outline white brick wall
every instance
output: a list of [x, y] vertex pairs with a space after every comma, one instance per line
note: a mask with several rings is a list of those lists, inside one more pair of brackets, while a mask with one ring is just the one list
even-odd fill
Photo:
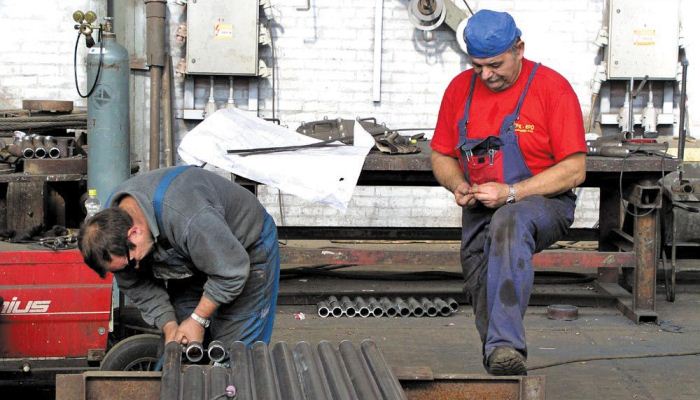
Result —
[[[435, 41], [425, 43], [407, 19], [407, 0], [384, 0], [381, 103], [372, 102], [372, 77], [374, 34], [374, 0], [361, 0], [349, 2], [311, 0], [312, 11], [298, 11], [304, 0], [272, 0], [276, 18], [273, 27], [277, 53], [277, 117], [293, 130], [303, 121], [319, 120], [325, 116], [349, 118], [373, 116], [393, 128], [434, 126], [443, 90], [453, 77], [468, 66], [465, 56], [459, 51], [452, 31], [444, 26], [435, 31]], [[75, 34], [71, 14], [76, 9], [92, 9], [104, 16], [105, 0], [67, 0], [60, 2], [44, 0], [0, 0], [0, 49], [3, 59], [0, 63], [0, 108], [18, 108], [23, 98], [41, 98], [75, 100], [78, 106], [86, 104], [75, 94], [72, 63]], [[605, 0], [467, 0], [473, 9], [491, 8], [512, 13], [523, 33], [527, 57], [553, 67], [570, 80], [587, 115], [590, 99], [589, 85], [598, 49], [591, 44], [604, 19]], [[358, 187], [347, 213], [343, 215], [332, 209], [309, 204], [290, 196], [283, 196], [284, 222], [289, 225], [407, 226], [459, 226], [460, 218], [449, 193], [439, 188], [384, 188]], [[693, 103], [695, 95], [700, 96], [700, 81], [692, 79], [700, 54], [700, 25], [693, 20], [700, 10], [697, 0], [682, 0], [682, 21], [685, 31], [686, 51], [691, 62], [689, 87], [691, 132], [700, 132], [700, 121], [692, 116], [700, 114], [700, 102]], [[134, 104], [132, 139], [134, 158], [148, 160], [148, 119], [146, 115], [148, 96], [147, 72], [135, 72], [132, 84]], [[597, 219], [595, 190], [582, 194], [577, 213], [577, 226], [591, 226]], [[272, 108], [270, 80], [260, 80], [260, 116], [271, 117]], [[276, 191], [262, 187], [260, 199], [280, 223], [281, 219]], [[183, 19], [183, 8], [172, 2], [168, 5], [171, 33]], [[236, 80], [236, 103], [246, 107], [248, 94], [245, 77]], [[122, 43], [135, 43], [137, 55], [142, 55], [146, 29], [135, 29], [137, 38], [119, 38]], [[86, 87], [84, 68], [85, 49], [81, 43], [78, 60], [80, 84], [83, 91]], [[223, 106], [228, 95], [227, 83], [221, 78], [217, 82], [216, 99]], [[182, 50], [171, 37], [171, 52], [177, 62]], [[179, 138], [194, 124], [178, 122]], [[262, 49], [267, 64], [271, 66], [269, 49]], [[197, 96], [206, 96], [205, 89], [199, 85]], [[127, 3], [143, 6], [142, 1], [132, 0]], [[181, 88], [176, 88], [176, 96], [182, 96]], [[456, 2], [463, 9], [462, 0]]]

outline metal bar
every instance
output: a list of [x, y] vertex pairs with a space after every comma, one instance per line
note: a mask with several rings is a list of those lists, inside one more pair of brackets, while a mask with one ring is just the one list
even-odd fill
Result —
[[685, 128], [686, 112], [687, 88], [686, 90], [687, 82], [687, 72], [689, 63], [685, 58], [681, 61], [682, 69], [682, 81], [680, 104], [679, 129], [678, 154], [678, 159], [682, 161], [684, 159], [684, 155], [686, 132]]
[[635, 217], [634, 234], [636, 261], [633, 301], [633, 308], [636, 314], [639, 311], [655, 313], [656, 270], [658, 255], [658, 245], [656, 239], [657, 217], [657, 212], [654, 210], [645, 215]]
[[[186, 369], [183, 375], [183, 387], [181, 399], [184, 400], [200, 400], [206, 398], [205, 387], [205, 377], [203, 368], [198, 365], [189, 365]], [[170, 399], [178, 399], [174, 397]]]
[[166, 400], [175, 399], [179, 397], [181, 372], [182, 346], [176, 342], [170, 342], [165, 346], [164, 353], [163, 373], [161, 383], [160, 400]]
[[251, 363], [245, 344], [241, 342], [235, 342], [229, 347], [230, 365], [232, 376], [232, 382], [236, 389], [237, 395], [237, 399], [243, 400], [254, 399], [253, 394], [253, 386], [251, 382]]
[[382, 37], [383, 15], [383, 10], [384, 0], [375, 0], [374, 36], [373, 63], [373, 87], [372, 98], [373, 102], [381, 102], [381, 76], [382, 68], [381, 70], [382, 58]]
[[226, 399], [227, 388], [229, 385], [229, 375], [227, 369], [221, 366], [212, 366], [208, 375], [209, 381], [208, 389], [209, 387], [209, 394], [208, 399]]

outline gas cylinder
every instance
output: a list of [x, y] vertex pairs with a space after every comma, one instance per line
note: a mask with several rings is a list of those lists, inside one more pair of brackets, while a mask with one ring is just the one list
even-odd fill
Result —
[[88, 147], [88, 187], [96, 189], [100, 203], [107, 207], [106, 201], [116, 186], [130, 177], [130, 129], [129, 106], [129, 55], [127, 50], [117, 42], [115, 34], [112, 30], [111, 21], [107, 21], [102, 32], [101, 41], [89, 49], [87, 57], [87, 83], [91, 86], [99, 72], [99, 76], [94, 90], [88, 99], [87, 141]]

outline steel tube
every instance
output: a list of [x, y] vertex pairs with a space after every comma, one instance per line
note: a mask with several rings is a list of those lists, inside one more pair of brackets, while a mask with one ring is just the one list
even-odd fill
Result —
[[362, 297], [358, 296], [356, 297], [355, 298], [355, 302], [356, 308], [360, 317], [365, 318], [369, 316], [370, 316], [370, 309], [368, 305]]
[[207, 350], [207, 354], [210, 360], [214, 362], [220, 363], [225, 359], [227, 355], [223, 342], [217, 340], [213, 340], [209, 345]]
[[164, 352], [164, 361], [161, 381], [160, 398], [162, 400], [169, 400], [178, 398], [180, 386], [182, 350], [182, 346], [176, 342], [170, 342], [165, 345]]
[[408, 302], [408, 307], [410, 311], [410, 314], [415, 317], [421, 317], [425, 314], [425, 310], [424, 310], [419, 302], [413, 297], [409, 297]]
[[252, 367], [251, 367], [245, 344], [241, 342], [234, 342], [229, 348], [231, 374], [232, 382], [236, 389], [237, 395], [239, 399], [253, 399], [253, 389], [250, 377]]
[[371, 315], [375, 317], [381, 317], [384, 313], [384, 311], [381, 306], [379, 302], [376, 298], [372, 297], [371, 296], [368, 300], [368, 305]]
[[348, 296], [342, 296], [340, 300], [340, 301], [344, 315], [351, 318], [355, 316], [357, 312], [355, 306], [356, 305], [352, 302]]
[[360, 345], [362, 353], [376, 381], [384, 399], [407, 399], [405, 394], [400, 384], [389, 368], [383, 356], [373, 341], [365, 338]]
[[338, 300], [335, 296], [329, 296], [328, 301], [333, 317], [341, 317], [343, 314], [343, 309], [340, 302]]
[[328, 303], [328, 302], [324, 301], [320, 301], [317, 305], [317, 313], [320, 317], [325, 318], [332, 314]]
[[679, 126], [678, 157], [678, 159], [682, 161], [684, 158], [685, 143], [686, 133], [685, 127], [686, 113], [686, 103], [687, 95], [686, 97], [687, 75], [688, 63], [687, 58], [681, 61], [682, 68], [681, 91], [680, 105]]
[[209, 398], [217, 398], [226, 399], [226, 390], [229, 385], [229, 379], [228, 372], [226, 368], [221, 366], [214, 366], [210, 368], [209, 377], [209, 391], [210, 395]]
[[286, 342], [277, 342], [272, 349], [272, 356], [275, 361], [275, 368], [281, 393], [283, 393], [286, 399], [295, 400], [304, 400], [304, 393], [299, 381], [297, 378], [298, 374], [294, 362], [294, 355]]
[[320, 360], [315, 356], [309, 343], [305, 342], [298, 342], [294, 348], [294, 359], [296, 368], [299, 374], [299, 380], [303, 386], [306, 398], [324, 400], [329, 399], [333, 399], [329, 389], [325, 384], [320, 365]]
[[388, 317], [396, 317], [398, 312], [396, 305], [391, 302], [387, 297], [381, 297], [379, 301], [384, 315]]
[[446, 298], [446, 303], [449, 305], [453, 312], [457, 312], [459, 308], [459, 304], [454, 298], [450, 297], [447, 300]]
[[402, 298], [398, 297], [397, 297], [394, 302], [395, 302], [395, 306], [397, 311], [397, 314], [402, 317], [407, 317], [411, 315], [411, 310], [407, 304]]
[[185, 353], [186, 357], [190, 362], [195, 363], [201, 361], [204, 355], [204, 348], [200, 342], [191, 342], [186, 346]]
[[346, 365], [348, 373], [355, 389], [358, 399], [367, 400], [383, 400], [378, 387], [368, 374], [368, 372], [358, 351], [350, 341], [344, 339], [339, 346], [339, 350], [344, 364]]
[[445, 301], [438, 297], [433, 298], [433, 302], [437, 308], [440, 315], [444, 317], [450, 316], [453, 312], [453, 310]]
[[254, 380], [255, 391], [257, 398], [273, 400], [280, 399], [281, 395], [277, 386], [272, 361], [267, 350], [267, 344], [261, 341], [253, 343], [250, 349], [253, 362]]
[[[189, 365], [183, 374], [183, 378], [186, 383], [183, 388], [181, 400], [200, 400], [205, 398], [205, 375], [202, 366], [196, 365]], [[174, 397], [176, 400], [178, 397]]]
[[437, 308], [434, 303], [427, 298], [423, 296], [420, 300], [421, 305], [425, 312], [429, 317], [434, 317], [438, 315], [438, 311]]
[[163, 138], [163, 147], [164, 163], [165, 167], [173, 166], [173, 153], [172, 102], [172, 57], [168, 55], [165, 61], [165, 65], [163, 73], [162, 88], [162, 100]]
[[349, 375], [345, 367], [339, 359], [338, 354], [329, 341], [320, 341], [317, 347], [318, 353], [326, 375], [330, 390], [334, 399], [354, 399], [358, 398], [355, 392]]

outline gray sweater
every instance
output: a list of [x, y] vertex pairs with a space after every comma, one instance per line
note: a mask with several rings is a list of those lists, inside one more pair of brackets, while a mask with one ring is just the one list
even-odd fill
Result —
[[164, 168], [142, 174], [125, 181], [116, 188], [110, 200], [110, 206], [115, 206], [123, 196], [129, 195], [136, 199], [147, 219], [150, 230], [155, 240], [151, 273], [147, 276], [140, 270], [120, 271], [115, 274], [119, 287], [140, 310], [146, 322], [160, 328], [168, 322], [176, 319], [174, 310], [165, 287], [165, 280], [188, 278], [199, 271], [208, 277], [204, 286], [204, 295], [217, 304], [230, 303], [240, 294], [247, 280], [251, 263], [265, 262], [265, 255], [260, 246], [255, 246], [261, 234], [265, 210], [252, 193], [239, 185], [213, 173], [196, 167], [189, 167], [172, 181], [163, 199], [161, 221], [162, 226], [158, 226], [154, 210], [153, 199], [155, 191], [161, 179], [171, 168]]

